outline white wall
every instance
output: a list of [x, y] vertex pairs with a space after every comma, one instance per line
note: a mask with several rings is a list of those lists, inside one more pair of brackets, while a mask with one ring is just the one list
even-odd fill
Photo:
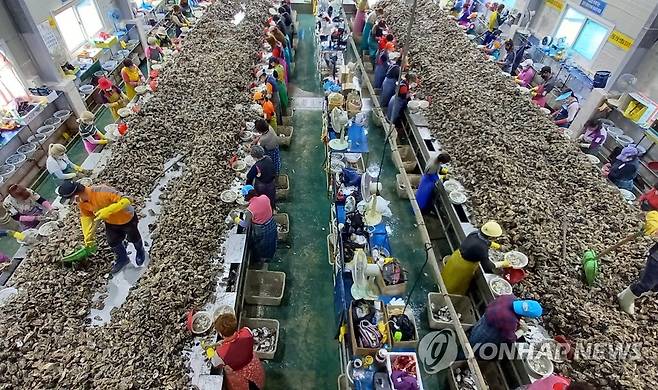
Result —
[[[658, 5], [657, 0], [607, 0], [607, 6], [602, 15], [596, 15], [580, 7], [580, 0], [566, 0], [565, 4], [575, 8], [580, 12], [595, 20], [600, 21], [629, 36], [637, 41], [642, 36], [644, 27], [653, 23], [650, 19]], [[593, 73], [598, 70], [607, 70], [618, 73], [624, 65], [634, 48], [626, 51], [606, 41], [599, 53], [592, 62], [573, 56], [584, 69]], [[553, 36], [564, 11], [559, 11], [543, 3], [537, 12], [533, 21], [532, 29], [539, 38], [548, 35]]]
[[18, 33], [6, 8], [5, 2], [0, 2], [0, 38], [8, 50], [9, 57], [14, 63], [16, 69], [28, 88], [40, 84], [37, 79], [34, 84], [28, 81], [36, 77], [36, 70], [25, 44]]

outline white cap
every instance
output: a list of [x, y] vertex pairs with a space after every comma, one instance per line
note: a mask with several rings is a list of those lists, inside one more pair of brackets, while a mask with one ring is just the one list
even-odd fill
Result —
[[389, 59], [391, 60], [395, 60], [401, 56], [401, 53], [397, 52], [393, 52], [389, 53]]
[[532, 59], [527, 59], [520, 63], [521, 68], [522, 67], [529, 67], [533, 65], [534, 63]]

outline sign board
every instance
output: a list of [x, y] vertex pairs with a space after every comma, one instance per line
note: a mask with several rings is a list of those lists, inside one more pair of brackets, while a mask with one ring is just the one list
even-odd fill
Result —
[[564, 0], [546, 0], [546, 4], [549, 6], [558, 10], [561, 11], [565, 8], [565, 4]]
[[608, 4], [604, 1], [600, 0], [581, 0], [580, 6], [598, 15], [602, 15], [607, 5]]
[[617, 30], [613, 30], [608, 38], [608, 42], [609, 42], [618, 47], [626, 51], [630, 49], [634, 43], [634, 39], [627, 35]]

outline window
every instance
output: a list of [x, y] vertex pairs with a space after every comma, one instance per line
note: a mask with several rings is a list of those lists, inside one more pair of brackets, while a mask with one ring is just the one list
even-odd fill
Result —
[[66, 8], [58, 12], [55, 16], [58, 28], [69, 51], [73, 52], [78, 49], [103, 29], [103, 23], [96, 6], [93, 0], [81, 0]]
[[587, 60], [592, 60], [602, 44], [604, 43], [611, 30], [609, 27], [589, 18], [571, 7], [568, 7], [557, 29], [555, 36], [556, 39], [565, 38], [566, 45], [581, 56]]
[[0, 106], [4, 107], [14, 100], [15, 98], [26, 95], [25, 88], [18, 75], [14, 69], [11, 63], [7, 60], [5, 56], [0, 53]]

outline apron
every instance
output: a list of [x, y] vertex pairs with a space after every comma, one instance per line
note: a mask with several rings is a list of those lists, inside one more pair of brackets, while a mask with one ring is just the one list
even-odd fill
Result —
[[[140, 82], [140, 75], [139, 70], [136, 66], [129, 68], [124, 67], [121, 72], [123, 76], [127, 76], [128, 81], [135, 82]], [[132, 100], [136, 95], [135, 87], [134, 87], [127, 82], [125, 83], [126, 93], [128, 100]]]
[[107, 99], [108, 103], [113, 103], [120, 102], [120, 104], [116, 107], [110, 107], [110, 111], [115, 121], [119, 120], [120, 118], [119, 113], [118, 115], [118, 110], [126, 106], [126, 103], [118, 92], [113, 89], [110, 95], [104, 92], [105, 94], [105, 98]]
[[537, 91], [536, 90], [537, 95], [532, 98], [532, 102], [540, 107], [545, 107], [547, 99], [547, 96], [543, 96], [544, 88], [543, 84], [538, 86]]
[[387, 118], [389, 122], [395, 125], [400, 119], [402, 113], [406, 107], [408, 102], [407, 97], [393, 96], [390, 100], [387, 109]]
[[365, 11], [358, 10], [355, 16], [355, 18], [353, 24], [353, 31], [356, 35], [360, 35], [363, 31], [365, 22], [366, 15]]
[[[22, 212], [21, 215], [30, 216], [42, 216], [48, 211], [38, 203], [34, 202], [35, 204], [30, 210], [26, 212]], [[39, 225], [40, 221], [33, 221], [29, 222], [19, 222], [19, 227], [20, 225], [21, 230], [27, 230], [25, 229], [35, 228]]]
[[285, 83], [280, 80], [277, 80], [279, 101], [281, 105], [281, 112], [282, 116], [287, 116], [289, 103], [289, 99], [286, 86]]
[[478, 262], [470, 262], [462, 258], [459, 248], [458, 250], [454, 251], [444, 266], [441, 275], [446, 287], [447, 292], [450, 294], [465, 295], [469, 287], [474, 274], [476, 271], [479, 264]]
[[281, 64], [280, 63], [273, 67], [273, 69], [277, 72], [278, 76], [278, 79], [287, 85], [287, 73], [285, 67]]
[[275, 221], [272, 217], [269, 221], [263, 224], [259, 224], [251, 223], [251, 247], [253, 251], [253, 256], [258, 263], [263, 259], [268, 260], [273, 258], [276, 250], [277, 242], [277, 226]]
[[429, 211], [433, 199], [435, 186], [437, 181], [439, 180], [439, 175], [435, 173], [433, 174], [424, 174], [421, 178], [418, 188], [415, 194], [416, 200], [421, 211], [425, 212]]
[[152, 61], [162, 62], [162, 56], [157, 46], [154, 48], [150, 47], [147, 47], [148, 53], [148, 58]]
[[92, 154], [97, 146], [98, 145], [91, 142], [87, 141], [87, 138], [93, 137], [95, 139], [100, 140], [100, 138], [97, 134], [98, 130], [94, 124], [88, 125], [80, 124], [79, 128], [79, 132], [83, 140], [84, 147], [88, 154]]
[[387, 71], [389, 67], [387, 63], [388, 61], [388, 54], [381, 50], [381, 54], [378, 54], [374, 71], [374, 82], [373, 86], [380, 89], [382, 88], [382, 84], [386, 76]]
[[[565, 105], [562, 105], [560, 110], [555, 118], [557, 120], [563, 119], [568, 117], [568, 111], [569, 105], [563, 104]], [[563, 124], [559, 125], [559, 127], [564, 128], [568, 128], [571, 124], [573, 122], [568, 122]], [[572, 103], [570, 104], [574, 104], [576, 103]]]
[[366, 22], [364, 27], [360, 45], [361, 52], [368, 50], [369, 46], [368, 42], [369, 42], [370, 33], [371, 33], [373, 25], [372, 23]]
[[265, 154], [271, 158], [273, 162], [275, 169], [275, 175], [278, 176], [280, 172], [281, 164], [280, 155], [280, 151], [279, 146], [275, 148], [270, 150], [265, 150]]
[[[380, 100], [380, 107], [387, 107], [391, 98], [395, 93], [395, 89], [397, 80], [392, 78], [386, 77], [382, 84], [382, 88]], [[389, 67], [389, 71], [392, 66], [396, 66], [398, 65], [393, 65]]]

